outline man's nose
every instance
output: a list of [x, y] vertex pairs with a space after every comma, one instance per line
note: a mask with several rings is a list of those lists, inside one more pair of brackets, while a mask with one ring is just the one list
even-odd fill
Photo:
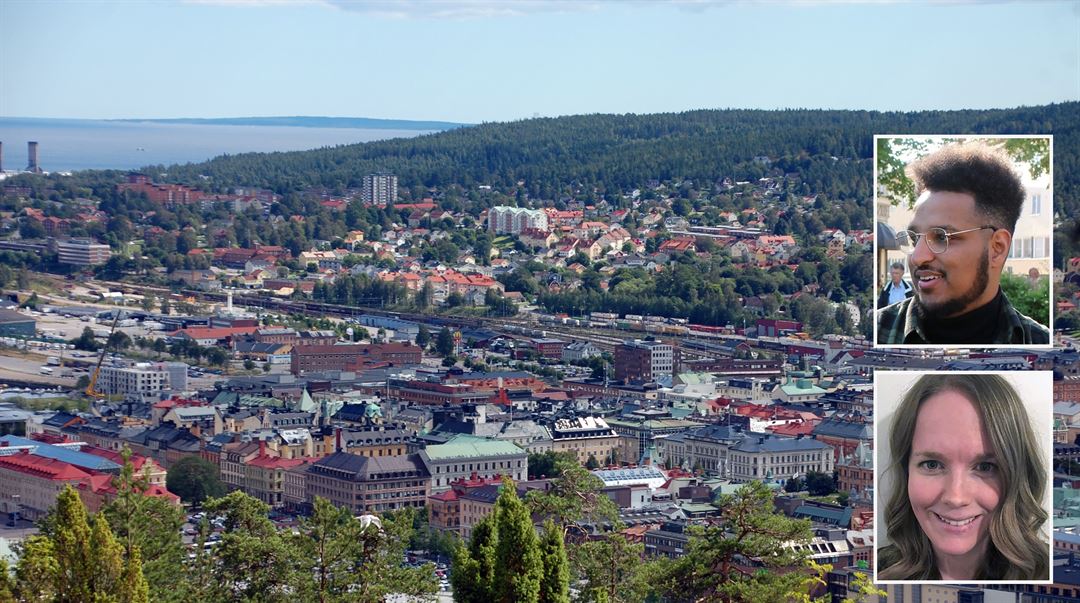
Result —
[[930, 249], [929, 244], [925, 236], [921, 236], [910, 254], [910, 261], [913, 266], [919, 266], [929, 262], [935, 258], [935, 254]]

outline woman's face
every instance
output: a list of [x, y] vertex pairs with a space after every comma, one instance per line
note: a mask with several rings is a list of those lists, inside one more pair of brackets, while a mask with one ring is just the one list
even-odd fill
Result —
[[921, 406], [917, 417], [908, 469], [908, 491], [911, 507], [923, 531], [931, 542], [937, 566], [943, 579], [972, 579], [987, 550], [989, 524], [1000, 502], [1001, 478], [994, 451], [975, 405], [961, 394], [951, 391], [942, 391], [926, 399]]

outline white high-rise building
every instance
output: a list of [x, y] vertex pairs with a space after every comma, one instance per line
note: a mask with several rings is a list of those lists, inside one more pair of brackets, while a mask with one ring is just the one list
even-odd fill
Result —
[[497, 206], [490, 209], [488, 215], [488, 230], [497, 234], [507, 233], [518, 234], [527, 229], [546, 231], [548, 227], [548, 217], [546, 213], [540, 210], [506, 206]]
[[365, 177], [363, 183], [362, 198], [364, 202], [376, 205], [391, 205], [397, 202], [398, 184], [398, 180], [396, 175], [385, 173], [375, 173]]

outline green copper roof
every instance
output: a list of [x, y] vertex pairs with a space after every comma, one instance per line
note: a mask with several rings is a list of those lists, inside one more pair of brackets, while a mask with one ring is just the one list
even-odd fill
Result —
[[302, 395], [294, 410], [300, 412], [313, 412], [317, 410], [317, 406], [306, 388], [303, 391]]
[[436, 460], [478, 457], [526, 455], [525, 451], [511, 442], [489, 439], [466, 435], [456, 435], [444, 444], [429, 446], [424, 450], [430, 460]]

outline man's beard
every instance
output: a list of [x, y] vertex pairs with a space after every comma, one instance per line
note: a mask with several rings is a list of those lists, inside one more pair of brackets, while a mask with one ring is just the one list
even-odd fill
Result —
[[[971, 287], [960, 296], [932, 305], [925, 304], [916, 283], [914, 299], [916, 315], [921, 319], [939, 320], [956, 315], [962, 312], [973, 302], [983, 295], [989, 283], [989, 254], [987, 251], [982, 257], [977, 268], [976, 278]], [[949, 278], [946, 272], [943, 277]], [[912, 274], [916, 274], [914, 269]]]

